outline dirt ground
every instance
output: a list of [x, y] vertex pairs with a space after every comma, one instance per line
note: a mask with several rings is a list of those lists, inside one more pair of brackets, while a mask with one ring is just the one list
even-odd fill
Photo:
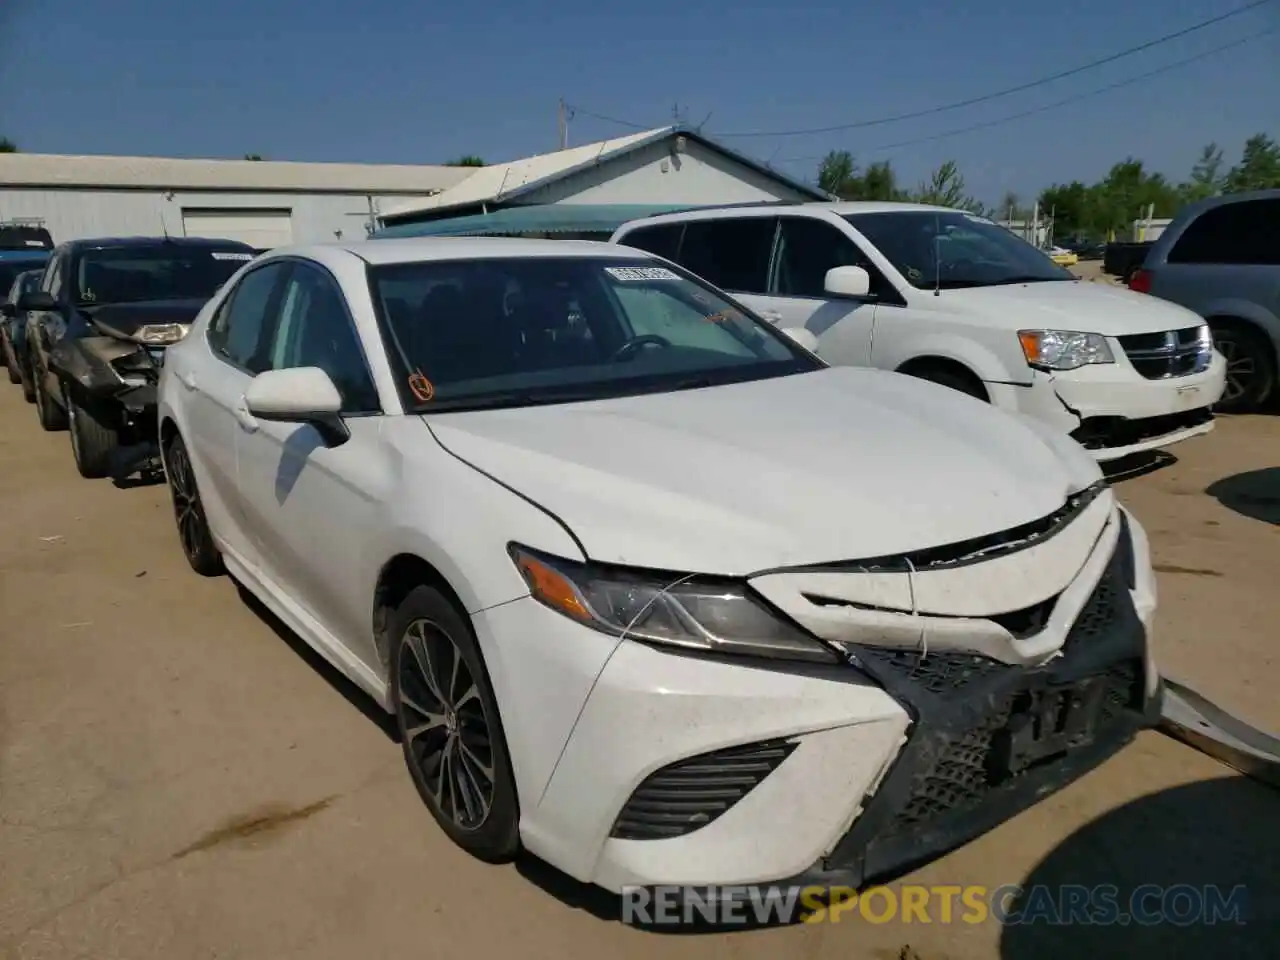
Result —
[[[1277, 796], [1186, 747], [1152, 732], [1095, 772], [995, 831], [905, 879], [924, 884], [1247, 884], [1254, 912], [1247, 926], [1070, 927], [847, 922], [742, 932], [675, 935], [643, 932], [607, 918], [611, 902], [535, 862], [494, 868], [469, 859], [446, 840], [419, 802], [378, 711], [242, 597], [230, 581], [196, 578], [181, 557], [164, 488], [84, 481], [75, 474], [66, 434], [44, 434], [16, 388], [0, 390], [0, 958], [164, 960], [501, 956], [515, 958], [679, 958], [897, 960], [1153, 957], [1176, 947], [1182, 956], [1275, 956], [1280, 850]], [[1165, 670], [1263, 726], [1280, 731], [1276, 642], [1280, 605], [1280, 417], [1222, 419], [1215, 433], [1177, 447], [1168, 466], [1121, 482], [1120, 491], [1152, 535], [1162, 597], [1156, 641]]]

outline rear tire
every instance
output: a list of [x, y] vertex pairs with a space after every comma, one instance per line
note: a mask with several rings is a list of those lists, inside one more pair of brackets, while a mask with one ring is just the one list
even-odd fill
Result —
[[63, 393], [67, 400], [67, 416], [73, 456], [81, 476], [90, 479], [100, 479], [111, 475], [115, 455], [119, 445], [119, 437], [110, 408], [99, 400], [88, 396], [64, 382]]
[[176, 435], [164, 445], [162, 455], [177, 527], [184, 555], [192, 569], [201, 576], [210, 577], [221, 575], [224, 571], [222, 559], [213, 539], [202, 504], [188, 452], [180, 435]]
[[45, 383], [45, 374], [37, 358], [33, 357], [32, 363], [34, 400], [37, 410], [37, 417], [42, 428], [52, 433], [67, 429], [68, 423], [66, 411], [48, 394]]
[[425, 585], [414, 588], [391, 614], [388, 634], [391, 639], [391, 697], [406, 763], [418, 793], [443, 831], [459, 846], [480, 860], [493, 863], [510, 861], [520, 848], [518, 799], [498, 707], [478, 645], [466, 617], [441, 591]]
[[1227, 359], [1227, 381], [1223, 396], [1213, 408], [1221, 413], [1243, 413], [1255, 411], [1266, 402], [1274, 391], [1277, 373], [1277, 361], [1273, 346], [1266, 334], [1242, 320], [1210, 320], [1215, 348]]

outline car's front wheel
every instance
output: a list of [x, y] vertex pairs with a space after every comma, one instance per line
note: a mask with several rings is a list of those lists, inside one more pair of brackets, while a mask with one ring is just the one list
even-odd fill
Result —
[[37, 410], [38, 421], [44, 430], [54, 432], [66, 429], [68, 424], [66, 412], [48, 392], [45, 371], [37, 358], [33, 357], [32, 366], [34, 400]]
[[221, 557], [210, 531], [187, 449], [180, 436], [175, 435], [163, 446], [164, 465], [182, 549], [191, 568], [201, 576], [219, 576], [224, 570]]
[[109, 476], [119, 444], [119, 437], [112, 411], [104, 404], [64, 383], [63, 393], [67, 400], [67, 416], [73, 455], [80, 474], [85, 478], [96, 479]]
[[7, 332], [0, 330], [0, 343], [2, 343], [5, 363], [10, 384], [16, 384], [22, 383], [18, 363], [10, 337]]
[[1226, 380], [1223, 395], [1214, 408], [1223, 413], [1239, 413], [1252, 411], [1267, 401], [1273, 391], [1277, 376], [1275, 352], [1267, 336], [1253, 326], [1236, 321], [1220, 320], [1211, 322], [1214, 346], [1226, 361]]
[[391, 617], [391, 692], [405, 759], [416, 788], [439, 825], [454, 842], [478, 858], [490, 862], [508, 861], [519, 849], [517, 794], [495, 697], [470, 625], [456, 606], [437, 589], [421, 585], [408, 593]]

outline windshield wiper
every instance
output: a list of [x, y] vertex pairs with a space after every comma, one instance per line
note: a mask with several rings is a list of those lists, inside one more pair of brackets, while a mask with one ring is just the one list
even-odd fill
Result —
[[546, 392], [512, 391], [485, 394], [469, 397], [444, 398], [420, 404], [416, 411], [423, 414], [442, 412], [504, 408], [516, 408], [543, 405], [586, 401], [604, 398], [596, 387], [592, 389], [551, 391]]
[[1077, 279], [1073, 276], [1052, 276], [1048, 277], [1041, 275], [1016, 275], [1018, 276], [1007, 277], [997, 281], [994, 281], [987, 285], [993, 286], [1002, 285], [1010, 285], [1022, 283], [1049, 282], [1058, 282], [1071, 281]]

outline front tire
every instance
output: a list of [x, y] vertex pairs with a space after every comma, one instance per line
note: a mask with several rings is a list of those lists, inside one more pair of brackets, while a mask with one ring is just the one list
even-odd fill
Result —
[[222, 574], [224, 570], [221, 556], [215, 544], [205, 515], [188, 452], [181, 437], [176, 435], [164, 445], [162, 454], [177, 527], [184, 555], [192, 569], [201, 576], [212, 577]]
[[519, 850], [519, 818], [517, 794], [497, 703], [476, 640], [466, 617], [439, 591], [426, 585], [414, 588], [392, 613], [389, 634], [393, 643], [391, 654], [391, 694], [406, 764], [420, 796], [441, 828], [456, 844], [479, 859], [493, 863], [510, 861]]
[[1213, 409], [1225, 413], [1242, 413], [1254, 411], [1263, 405], [1273, 392], [1276, 380], [1276, 358], [1272, 345], [1266, 335], [1251, 325], [1235, 321], [1211, 321], [1211, 328], [1215, 347], [1227, 362], [1226, 383], [1223, 395]]
[[99, 479], [110, 475], [116, 452], [119, 446], [119, 436], [114, 424], [110, 409], [103, 403], [87, 396], [64, 383], [63, 392], [67, 400], [67, 416], [73, 455], [82, 478]]
[[43, 429], [49, 432], [56, 432], [67, 429], [68, 424], [67, 413], [48, 393], [44, 369], [34, 356], [32, 362], [34, 399], [37, 410], [38, 421]]
[[3, 342], [3, 348], [5, 363], [10, 383], [16, 385], [21, 383], [20, 371], [10, 336], [5, 332], [0, 332], [0, 338]]

